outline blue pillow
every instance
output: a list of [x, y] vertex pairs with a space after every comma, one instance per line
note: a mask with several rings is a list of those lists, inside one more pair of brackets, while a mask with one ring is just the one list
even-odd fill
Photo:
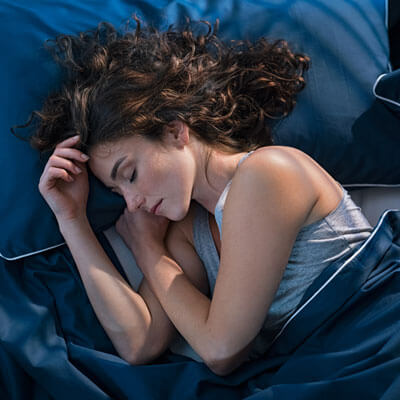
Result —
[[[276, 38], [285, 38], [299, 50], [309, 53], [313, 64], [307, 75], [307, 88], [301, 93], [297, 106], [291, 116], [277, 125], [274, 132], [276, 143], [299, 147], [311, 155], [339, 180], [344, 183], [355, 182], [378, 183], [385, 180], [386, 167], [373, 164], [377, 172], [371, 177], [359, 166], [353, 176], [352, 157], [343, 157], [343, 149], [347, 148], [366, 155], [369, 163], [373, 163], [369, 148], [359, 147], [359, 143], [354, 141], [351, 128], [354, 122], [373, 103], [372, 86], [378, 75], [388, 71], [388, 40], [385, 25], [385, 0], [279, 0], [251, 1], [217, 0], [204, 2], [170, 1], [137, 1], [121, 0], [95, 1], [62, 0], [55, 2], [43, 1], [3, 0], [0, 4], [0, 43], [3, 59], [0, 68], [2, 80], [1, 102], [0, 169], [2, 188], [1, 208], [0, 253], [4, 258], [15, 259], [63, 244], [56, 221], [37, 189], [38, 182], [44, 165], [39, 158], [39, 154], [10, 133], [10, 127], [24, 123], [33, 109], [39, 110], [47, 94], [60, 85], [59, 70], [43, 46], [44, 41], [61, 33], [77, 34], [81, 31], [95, 28], [100, 21], [108, 21], [121, 30], [134, 12], [142, 19], [161, 29], [167, 28], [169, 24], [183, 22], [187, 15], [193, 20], [205, 19], [213, 23], [217, 17], [221, 20], [220, 34], [223, 39], [255, 39], [261, 35]], [[121, 199], [109, 192], [91, 176], [91, 189], [88, 207], [90, 221], [96, 230], [104, 229], [114, 222], [124, 206]], [[400, 168], [392, 177], [394, 183], [400, 183]], [[387, 159], [389, 168], [393, 160]], [[30, 134], [19, 130], [20, 135]]]
[[[363, 144], [364, 148], [374, 149], [370, 155], [374, 162], [364, 159], [362, 153], [352, 152], [352, 155], [349, 150], [345, 156], [352, 157], [352, 162], [350, 167], [354, 169], [357, 165], [362, 165], [363, 170], [373, 180], [377, 181], [383, 169], [386, 169], [386, 175], [385, 179], [379, 179], [380, 186], [388, 186], [387, 183], [398, 182], [398, 177], [400, 169], [399, 145], [400, 127], [400, 69], [379, 76], [373, 88], [373, 92], [376, 98], [371, 107], [362, 114], [355, 122], [352, 127], [352, 133], [354, 138]], [[351, 187], [359, 187], [369, 186], [364, 183], [358, 184], [352, 182]], [[376, 169], [376, 165], [382, 165], [380, 169]]]
[[387, 109], [391, 111], [398, 117], [400, 117], [400, 69], [396, 70], [379, 76], [374, 86], [373, 91], [375, 96]]
[[[292, 6], [290, 10], [297, 22], [295, 29], [286, 36], [298, 41], [311, 58], [311, 68], [306, 75], [306, 89], [299, 94], [295, 111], [275, 127], [275, 144], [295, 146], [310, 155], [317, 161], [341, 184], [350, 185], [400, 184], [400, 172], [397, 153], [400, 143], [400, 133], [397, 137], [395, 148], [392, 138], [377, 131], [370, 134], [379, 138], [379, 144], [373, 140], [365, 140], [366, 132], [352, 130], [353, 126], [374, 101], [373, 86], [378, 76], [390, 70], [387, 30], [385, 26], [385, 1], [317, 1], [288, 2], [297, 6]], [[377, 148], [382, 154], [386, 154], [384, 163], [375, 157]]]

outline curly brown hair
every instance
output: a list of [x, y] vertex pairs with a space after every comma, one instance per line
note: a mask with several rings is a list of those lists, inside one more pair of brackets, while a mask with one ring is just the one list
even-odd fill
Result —
[[296, 94], [305, 87], [303, 72], [309, 68], [309, 59], [306, 55], [293, 53], [285, 40], [270, 41], [262, 37], [253, 43], [249, 41], [231, 41], [229, 45], [217, 37], [219, 21], [215, 22], [213, 29], [208, 21], [199, 21], [208, 27], [208, 33], [195, 35], [189, 19], [183, 29], [177, 29], [170, 25], [167, 31], [161, 32], [151, 26], [142, 27], [139, 19], [135, 15], [136, 30], [121, 34], [109, 23], [101, 22], [96, 29], [83, 32], [78, 35], [60, 35], [54, 40], [47, 40], [45, 46], [65, 71], [65, 80], [61, 89], [49, 95], [40, 111], [33, 111], [27, 124], [21, 126], [29, 126], [34, 116], [39, 117], [39, 125], [30, 139], [31, 146], [41, 151], [52, 151], [56, 144], [78, 133], [86, 151], [94, 145], [111, 142], [133, 134], [140, 135], [152, 140], [160, 140], [163, 126], [174, 120], [182, 120], [200, 140], [211, 145], [224, 147], [230, 151], [247, 151], [262, 145], [273, 144], [271, 129], [272, 122], [288, 115], [296, 104]]

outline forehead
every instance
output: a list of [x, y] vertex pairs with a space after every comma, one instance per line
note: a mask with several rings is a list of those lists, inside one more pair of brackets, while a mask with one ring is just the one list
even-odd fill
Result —
[[155, 144], [148, 140], [139, 136], [134, 136], [130, 137], [124, 138], [114, 142], [108, 142], [96, 145], [89, 151], [89, 166], [96, 175], [104, 176], [104, 174], [109, 175], [114, 165], [120, 158], [124, 157], [128, 160], [136, 160], [142, 156], [147, 158], [150, 154], [154, 154], [155, 150]]
[[119, 158], [124, 157], [133, 151], [127, 145], [126, 140], [120, 140], [116, 142], [106, 143], [99, 144], [90, 149], [89, 154], [90, 158], [88, 162], [89, 167], [96, 176], [101, 179], [107, 179], [109, 176], [114, 165]]
[[91, 149], [90, 150], [90, 154], [91, 159], [107, 159], [111, 158], [116, 155], [120, 154], [123, 150], [127, 146], [123, 144], [124, 141], [120, 140], [121, 141], [113, 142], [108, 142], [96, 145]]
[[128, 137], [122, 138], [116, 141], [111, 142], [107, 142], [96, 145], [91, 149], [89, 154], [91, 158], [106, 159], [111, 159], [119, 157], [123, 155], [138, 153], [142, 152], [153, 147], [154, 143], [147, 139], [140, 136], [132, 136]]

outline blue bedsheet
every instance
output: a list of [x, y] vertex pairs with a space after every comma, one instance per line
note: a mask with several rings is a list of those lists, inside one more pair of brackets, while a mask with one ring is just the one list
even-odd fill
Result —
[[308, 290], [296, 315], [262, 359], [246, 363], [228, 377], [215, 376], [204, 364], [167, 352], [151, 366], [130, 366], [118, 356], [92, 311], [69, 251], [64, 247], [17, 261], [0, 260], [0, 399], [168, 399], [241, 399], [388, 399], [398, 400], [400, 396], [400, 211], [390, 210], [383, 215], [370, 237], [350, 260], [333, 262], [317, 279]]

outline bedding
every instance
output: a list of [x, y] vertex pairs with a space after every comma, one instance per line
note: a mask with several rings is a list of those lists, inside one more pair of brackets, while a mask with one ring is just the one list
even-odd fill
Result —
[[[223, 39], [254, 39], [263, 35], [273, 38], [286, 38], [293, 47], [310, 55], [313, 63], [306, 76], [307, 87], [300, 95], [293, 113], [274, 128], [275, 143], [298, 147], [316, 159], [342, 184], [400, 184], [399, 159], [394, 152], [392, 131], [383, 131], [378, 144], [373, 140], [364, 140], [363, 126], [358, 132], [352, 132], [352, 126], [374, 101], [372, 87], [378, 76], [389, 71], [389, 50], [386, 24], [385, 0], [294, 0], [236, 1], [232, 0], [197, 2], [159, 0], [155, 2], [149, 1], [108, 0], [99, 2], [92, 0], [81, 2], [74, 0], [49, 1], [3, 0], [0, 4], [0, 47], [5, 57], [0, 66], [0, 76], [2, 80], [0, 124], [0, 176], [3, 184], [0, 208], [0, 218], [3, 227], [0, 231], [0, 255], [10, 261], [63, 245], [63, 240], [54, 217], [37, 190], [38, 182], [46, 160], [39, 160], [39, 154], [9, 132], [11, 127], [25, 123], [33, 110], [38, 110], [47, 94], [60, 86], [61, 74], [42, 44], [60, 33], [75, 33], [92, 28], [105, 19], [123, 31], [130, 16], [135, 13], [145, 21], [163, 30], [171, 23], [181, 24], [187, 16], [194, 20], [205, 19], [213, 23], [220, 18], [220, 34]], [[122, 199], [106, 190], [94, 177], [90, 176], [91, 185], [88, 212], [93, 228], [99, 232], [113, 224], [123, 208]], [[17, 135], [27, 138], [34, 128], [34, 124], [28, 129], [14, 129]], [[377, 149], [387, 156], [384, 163], [374, 157]]]
[[387, 6], [388, 10], [387, 17], [388, 32], [389, 36], [390, 52], [390, 59], [393, 70], [400, 68], [400, 44], [398, 39], [400, 36], [400, 3], [396, 0], [387, 0]]
[[[388, 210], [400, 208], [400, 187], [367, 187], [363, 188], [350, 189], [349, 193], [355, 204], [361, 208], [363, 214], [367, 219], [371, 226], [375, 226], [384, 212]], [[137, 264], [134, 256], [117, 232], [114, 225], [104, 231], [104, 235], [115, 253], [122, 269], [126, 275], [126, 279], [134, 290], [137, 291], [143, 278], [143, 274]], [[176, 339], [170, 346], [170, 350], [174, 353], [184, 355], [197, 361], [201, 361], [200, 357], [181, 335], [178, 335]]]
[[94, 315], [65, 247], [49, 252], [14, 261], [1, 260], [0, 277], [0, 359], [2, 365], [0, 377], [1, 396], [8, 399], [27, 399], [26, 386], [34, 399], [206, 399], [288, 399], [320, 399], [355, 398], [397, 400], [400, 394], [400, 252], [400, 211], [390, 210], [384, 213], [370, 236], [348, 261], [338, 260], [330, 265], [313, 283], [306, 293], [296, 312], [266, 354], [260, 359], [246, 363], [233, 373], [224, 377], [213, 374], [204, 364], [168, 351], [151, 365], [131, 366], [116, 355]]
[[[377, 223], [371, 236], [348, 262], [336, 260], [311, 285], [293, 317], [264, 356], [258, 360], [248, 362], [226, 377], [216, 376], [205, 365], [190, 358], [190, 348], [183, 342], [178, 342], [150, 365], [133, 367], [121, 359], [94, 314], [70, 252], [64, 244], [55, 220], [36, 188], [44, 163], [29, 146], [8, 133], [10, 127], [24, 122], [32, 109], [38, 108], [47, 92], [58, 85], [60, 75], [41, 46], [44, 40], [60, 33], [73, 33], [92, 28], [103, 19], [122, 27], [133, 12], [160, 27], [189, 16], [195, 19], [221, 20], [221, 32], [225, 38], [258, 37], [261, 33], [286, 38], [313, 57], [313, 64], [308, 77], [309, 84], [291, 117], [275, 125], [276, 142], [300, 147], [314, 157], [340, 181], [364, 193], [363, 185], [385, 185], [396, 191], [400, 183], [395, 132], [399, 122], [394, 105], [374, 95], [390, 99], [395, 84], [385, 84], [399, 75], [390, 69], [384, 0], [320, 0], [212, 1], [196, 3], [183, 1], [134, 2], [119, 0], [101, 2], [64, 0], [54, 3], [41, 0], [36, 2], [3, 0], [0, 4], [0, 46], [7, 58], [0, 66], [3, 86], [0, 143], [0, 171], [2, 182], [0, 209], [0, 365], [0, 398], [9, 400], [92, 399], [288, 399], [320, 399], [355, 398], [397, 400], [400, 394], [400, 213], [394, 203], [385, 203], [386, 212], [374, 213]], [[110, 229], [123, 207], [120, 199], [105, 191], [101, 184], [91, 176], [91, 198], [88, 209], [97, 237], [114, 264], [126, 280], [136, 282], [140, 277], [121, 263], [121, 249], [111, 247]], [[383, 157], [374, 158], [378, 138]]]
[[[347, 173], [354, 171], [358, 168], [363, 170], [373, 180], [378, 177], [379, 173], [376, 168], [376, 164], [387, 165], [387, 159], [398, 160], [386, 172], [386, 178], [381, 180], [379, 185], [371, 185], [366, 182], [362, 183], [353, 182], [343, 186], [350, 187], [361, 187], [381, 186], [394, 181], [395, 176], [400, 169], [400, 159], [396, 154], [399, 148], [400, 116], [400, 69], [395, 71], [385, 73], [378, 76], [372, 88], [375, 99], [371, 106], [357, 118], [351, 128], [353, 137], [357, 141], [362, 141], [363, 145], [375, 149], [367, 158], [365, 154], [358, 153], [353, 151], [352, 147], [347, 148], [343, 151], [346, 157], [353, 157], [353, 162], [350, 164], [346, 163]], [[392, 149], [388, 152], [387, 145]]]

